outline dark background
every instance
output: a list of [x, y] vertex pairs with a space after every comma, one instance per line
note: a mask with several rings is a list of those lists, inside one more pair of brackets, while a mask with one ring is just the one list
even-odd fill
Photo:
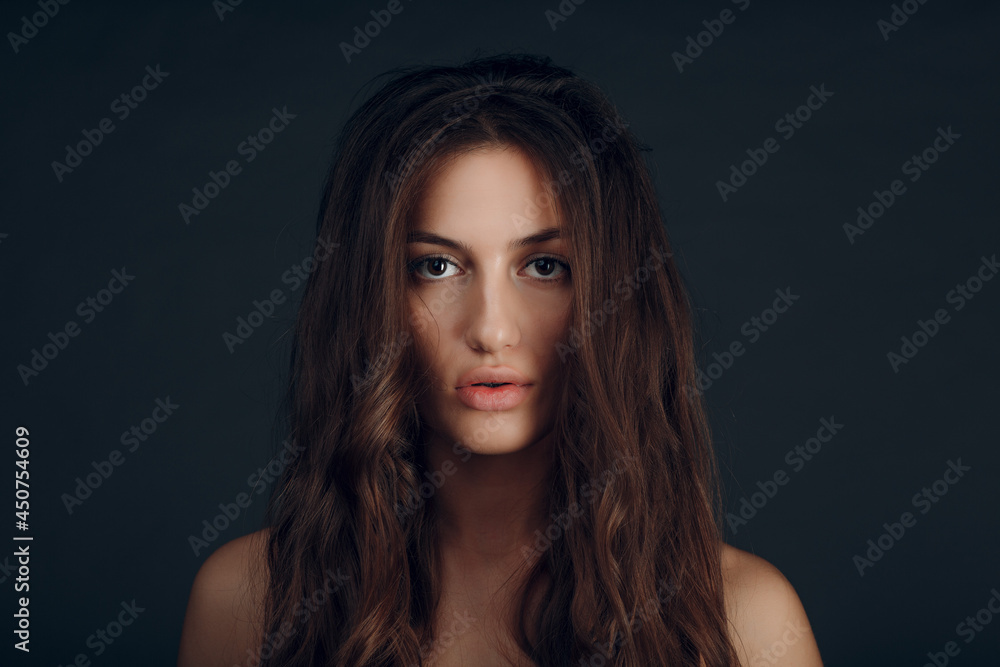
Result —
[[[996, 4], [928, 0], [886, 41], [876, 23], [892, 15], [892, 3], [750, 3], [744, 11], [728, 0], [654, 7], [638, 3], [584, 2], [553, 30], [545, 14], [560, 3], [409, 2], [349, 64], [339, 48], [387, 2], [285, 4], [244, 1], [221, 20], [210, 0], [169, 5], [68, 3], [16, 52], [5, 38], [2, 70], [4, 99], [0, 256], [4, 290], [2, 467], [13, 473], [16, 425], [30, 428], [30, 531], [3, 530], [31, 536], [31, 656], [11, 650], [13, 618], [6, 614], [4, 664], [60, 665], [86, 653], [94, 665], [174, 664], [190, 584], [199, 566], [218, 545], [258, 528], [266, 492], [196, 556], [188, 541], [242, 492], [273, 452], [272, 428], [287, 366], [288, 335], [300, 295], [281, 276], [311, 254], [320, 189], [336, 134], [375, 74], [400, 65], [443, 63], [510, 48], [546, 54], [603, 86], [647, 144], [674, 251], [698, 309], [702, 369], [738, 340], [744, 349], [706, 391], [731, 513], [780, 470], [789, 477], [728, 541], [770, 561], [790, 579], [804, 603], [827, 665], [921, 665], [952, 640], [961, 649], [949, 665], [998, 665], [1000, 617], [967, 640], [956, 626], [999, 591], [996, 405], [998, 280], [990, 281], [959, 311], [945, 297], [1000, 249], [994, 198], [998, 173]], [[289, 299], [232, 354], [221, 337], [276, 288]], [[853, 245], [842, 228], [896, 178], [908, 189]], [[770, 136], [781, 146], [725, 203], [715, 185]], [[243, 170], [187, 225], [177, 208], [234, 158]], [[886, 357], [940, 307], [951, 319], [896, 373]], [[51, 166], [107, 116], [116, 128], [60, 183]], [[26, 386], [16, 370], [72, 319], [81, 330]], [[671, 56], [728, 7], [736, 18], [680, 73]], [[237, 151], [238, 143], [267, 125], [275, 106], [297, 116], [250, 164]], [[853, 560], [908, 510], [916, 521], [862, 577]], [[940, 126], [961, 136], [915, 183], [901, 171], [903, 163], [932, 144]], [[70, 515], [62, 499], [117, 448], [125, 460]], [[88, 638], [133, 600], [145, 611], [100, 656]], [[119, 435], [152, 415], [157, 398], [180, 406], [132, 453], [122, 446]], [[158, 65], [169, 75], [122, 121], [109, 106]], [[823, 84], [833, 95], [787, 140], [773, 126]], [[753, 342], [740, 330], [785, 288], [800, 298]], [[969, 470], [923, 515], [911, 500], [959, 459]], [[121, 267], [136, 278], [87, 323], [76, 305], [99, 292]], [[784, 457], [815, 434], [823, 417], [844, 427], [798, 471]], [[22, 17], [40, 11], [37, 3], [21, 0], [0, 5], [3, 33], [22, 30]], [[4, 610], [14, 611], [12, 545], [0, 551]], [[0, 505], [13, 513], [10, 480]]]

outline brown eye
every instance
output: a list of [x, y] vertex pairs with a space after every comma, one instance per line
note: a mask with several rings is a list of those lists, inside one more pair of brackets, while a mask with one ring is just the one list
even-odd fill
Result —
[[455, 266], [453, 262], [442, 256], [429, 256], [415, 260], [409, 264], [409, 268], [410, 272], [425, 280], [434, 280], [455, 275], [447, 273], [450, 265]]
[[550, 258], [545, 258], [538, 260], [534, 263], [537, 268], [540, 275], [549, 276], [556, 266], [555, 261]]
[[538, 281], [555, 282], [569, 276], [569, 265], [563, 261], [550, 256], [542, 256], [528, 262], [527, 268], [535, 273], [535, 275], [528, 274], [530, 277]]
[[432, 258], [427, 261], [429, 267], [429, 273], [439, 278], [445, 272], [448, 262], [442, 258]]

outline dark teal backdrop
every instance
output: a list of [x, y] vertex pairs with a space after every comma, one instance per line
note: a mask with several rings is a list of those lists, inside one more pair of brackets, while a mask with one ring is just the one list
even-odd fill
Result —
[[[0, 506], [7, 509], [0, 553], [6, 665], [69, 665], [81, 653], [95, 665], [173, 665], [190, 584], [199, 565], [222, 543], [256, 529], [276, 475], [295, 450], [272, 431], [287, 362], [288, 335], [305, 279], [318, 257], [313, 249], [320, 189], [336, 134], [376, 74], [401, 65], [448, 62], [508, 49], [546, 54], [602, 85], [646, 144], [676, 257], [698, 309], [700, 383], [707, 398], [725, 481], [728, 540], [776, 565], [796, 586], [828, 665], [922, 665], [934, 658], [961, 667], [996, 665], [1000, 648], [998, 544], [997, 331], [1000, 296], [996, 194], [998, 173], [996, 4], [981, 2], [622, 2], [259, 2], [98, 3], [18, 0], [0, 5], [3, 131], [0, 263], [4, 291], [1, 468], [7, 470]], [[14, 551], [30, 543], [30, 655], [15, 651], [17, 561]], [[29, 529], [17, 530], [15, 472], [29, 470]], [[29, 430], [28, 463], [17, 467], [16, 427]]]

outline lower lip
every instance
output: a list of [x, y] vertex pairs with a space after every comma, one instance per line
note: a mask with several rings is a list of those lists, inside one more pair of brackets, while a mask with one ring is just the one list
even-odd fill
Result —
[[476, 386], [465, 386], [457, 389], [459, 399], [469, 408], [484, 411], [500, 411], [509, 410], [520, 404], [524, 399], [531, 385], [520, 385], [507, 384], [496, 387]]

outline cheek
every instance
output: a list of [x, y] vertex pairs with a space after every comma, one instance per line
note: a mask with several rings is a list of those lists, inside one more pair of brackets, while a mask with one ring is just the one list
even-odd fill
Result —
[[535, 358], [540, 370], [547, 377], [554, 377], [559, 375], [564, 367], [565, 356], [560, 354], [560, 345], [569, 345], [570, 329], [573, 314], [571, 296], [567, 295], [564, 300], [549, 302], [546, 307], [535, 310], [531, 315], [531, 331], [528, 345], [534, 350]]
[[409, 306], [408, 323], [415, 338], [419, 343], [421, 338], [426, 332], [430, 323], [429, 313], [423, 303], [412, 294], [409, 299]]
[[441, 299], [434, 294], [434, 290], [423, 289], [419, 290], [411, 288], [409, 296], [409, 323], [414, 332], [415, 336], [424, 336], [435, 331], [438, 326], [438, 321], [443, 312]]
[[524, 323], [526, 327], [523, 331], [530, 332], [531, 338], [540, 342], [553, 344], [567, 337], [572, 317], [572, 295], [568, 292], [558, 291], [537, 299], [526, 306], [526, 317]]
[[419, 295], [415, 292], [411, 292], [409, 303], [409, 317], [408, 322], [412, 332], [417, 357], [423, 365], [425, 369], [434, 370], [441, 364], [438, 358], [444, 351], [438, 348], [443, 344], [447, 323], [448, 312], [440, 303], [441, 299], [425, 292]]
[[420, 287], [411, 287], [409, 294], [409, 319], [415, 333], [429, 331], [433, 332], [439, 327], [446, 326], [450, 313], [453, 317], [457, 309], [456, 305], [460, 294], [450, 282], [442, 285], [427, 285]]
[[434, 352], [434, 347], [436, 339], [435, 332], [436, 330], [430, 318], [423, 311], [411, 309], [411, 313], [409, 321], [413, 338], [414, 349], [416, 356], [423, 365], [427, 367], [432, 359]]

